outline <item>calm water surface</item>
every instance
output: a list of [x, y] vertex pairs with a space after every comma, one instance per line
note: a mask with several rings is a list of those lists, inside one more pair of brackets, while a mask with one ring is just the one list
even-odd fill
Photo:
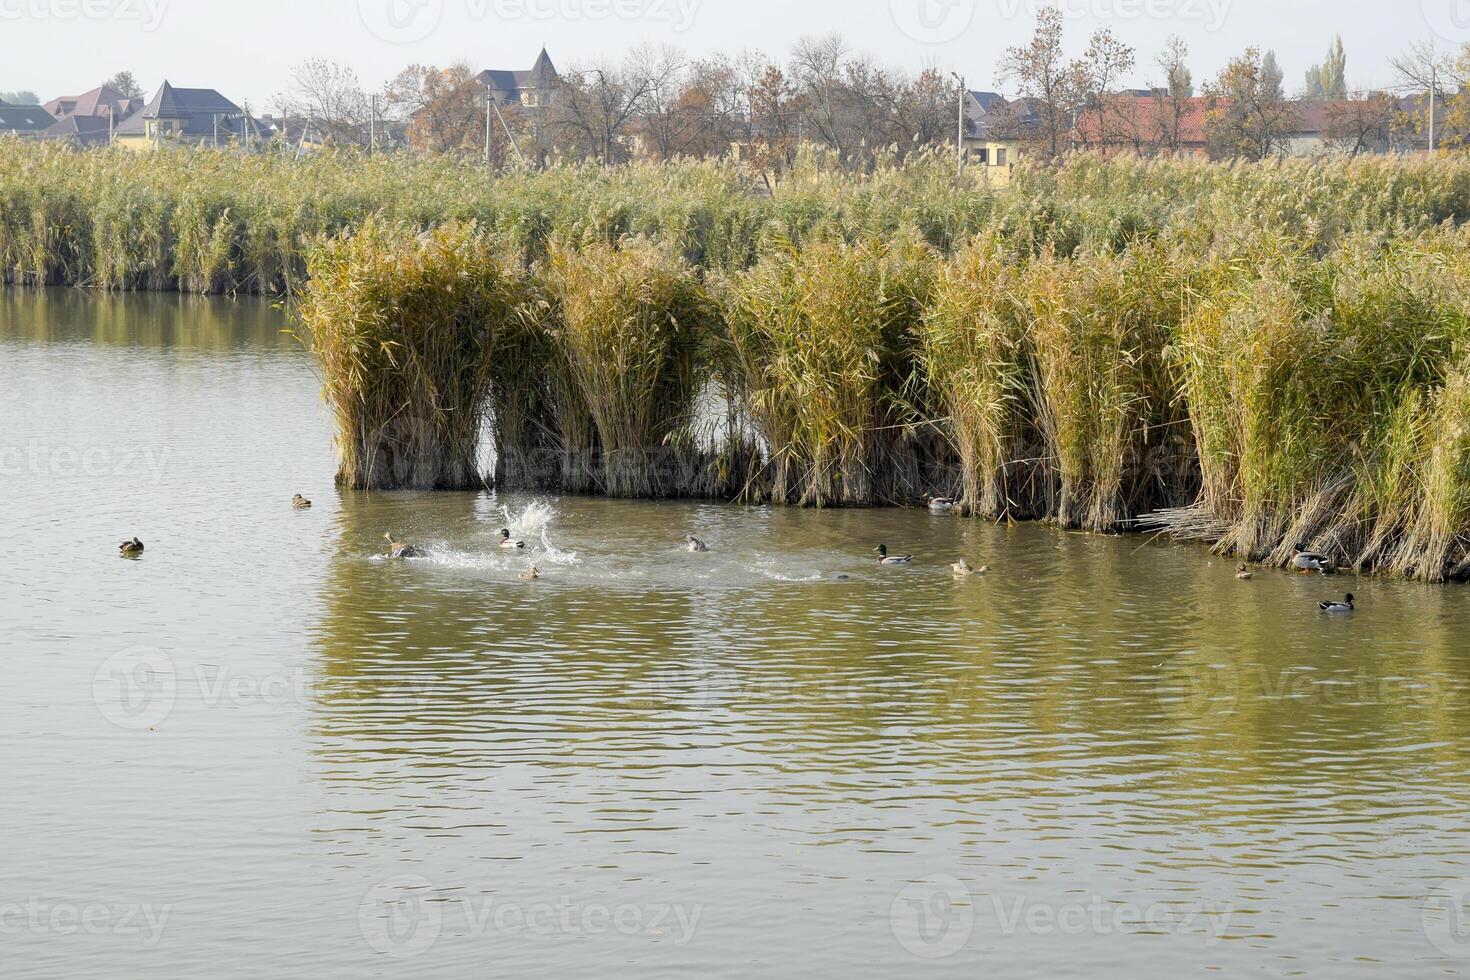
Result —
[[[1470, 970], [1470, 918], [1457, 903], [1470, 888], [1470, 597], [1463, 589], [1264, 573], [1248, 583], [1200, 549], [890, 511], [838, 512], [466, 494], [338, 494], [329, 424], [310, 363], [267, 303], [13, 291], [0, 294], [0, 485], [8, 557], [0, 567], [0, 827], [0, 975], [32, 977], [934, 976], [938, 977], [1451, 976]], [[1314, 603], [1350, 588], [1362, 599], [1357, 616], [1327, 620]], [[429, 549], [425, 561], [382, 561], [388, 530]], [[911, 568], [876, 569], [867, 555], [879, 541], [920, 556]], [[530, 559], [493, 546], [508, 520], [545, 576], [520, 582]], [[946, 568], [959, 555], [996, 571], [962, 584]], [[115, 543], [136, 533], [148, 546], [140, 561], [120, 560]], [[685, 532], [708, 539], [711, 555], [681, 552]], [[316, 502], [306, 513], [288, 505], [298, 490]]]

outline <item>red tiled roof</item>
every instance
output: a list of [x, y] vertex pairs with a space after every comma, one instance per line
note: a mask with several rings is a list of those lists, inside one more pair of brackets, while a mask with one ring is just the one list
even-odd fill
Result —
[[1206, 140], [1206, 123], [1210, 109], [1221, 104], [1218, 100], [1201, 97], [1175, 98], [1168, 96], [1140, 96], [1133, 94], [1104, 96], [1104, 112], [1101, 127], [1096, 105], [1083, 111], [1077, 119], [1076, 128], [1079, 142], [1096, 145], [1131, 146], [1136, 144], [1155, 145], [1161, 142], [1163, 134], [1174, 133], [1177, 119], [1178, 144], [1185, 147], [1204, 147]]

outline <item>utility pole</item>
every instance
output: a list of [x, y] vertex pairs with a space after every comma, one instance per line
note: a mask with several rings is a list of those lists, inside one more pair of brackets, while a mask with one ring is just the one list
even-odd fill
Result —
[[956, 177], [962, 177], [964, 169], [964, 143], [966, 131], [966, 114], [967, 90], [965, 79], [961, 76], [952, 72], [959, 86], [958, 121], [956, 144]]
[[369, 155], [371, 156], [375, 153], [376, 139], [377, 94], [375, 94], [370, 97], [370, 134]]
[[1437, 65], [1431, 62], [1431, 82], [1429, 96], [1429, 153], [1434, 154], [1436, 141], [1436, 113]]
[[485, 123], [485, 163], [488, 169], [492, 164], [492, 153], [491, 149], [492, 131], [492, 121], [493, 95], [487, 95], [486, 100]]

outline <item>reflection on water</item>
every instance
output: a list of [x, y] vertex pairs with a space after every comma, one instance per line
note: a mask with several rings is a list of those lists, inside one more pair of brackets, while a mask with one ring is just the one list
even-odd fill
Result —
[[[1461, 589], [1268, 573], [1237, 583], [1231, 566], [1196, 549], [891, 511], [843, 512], [463, 494], [336, 494], [328, 423], [309, 365], [265, 303], [13, 291], [0, 294], [0, 398], [9, 561], [0, 567], [7, 636], [0, 701], [1, 818], [14, 837], [0, 882], [8, 961], [24, 976], [198, 975], [513, 976], [640, 974], [907, 976], [1092, 975], [1100, 961], [1136, 977], [1223, 973], [1432, 976], [1466, 967], [1461, 898], [1470, 879], [1467, 743], [1470, 608]], [[1314, 603], [1352, 588], [1361, 613], [1327, 620]], [[427, 549], [425, 560], [385, 561], [384, 531]], [[919, 556], [910, 568], [877, 568], [870, 551], [879, 542]], [[149, 546], [140, 562], [118, 561], [115, 542], [136, 532]], [[995, 572], [958, 583], [946, 566], [960, 555]], [[66, 910], [91, 907], [96, 927], [65, 930]], [[530, 545], [524, 554], [495, 546], [502, 525]], [[688, 532], [710, 542], [709, 555], [682, 550]], [[292, 511], [298, 490], [317, 506]]]

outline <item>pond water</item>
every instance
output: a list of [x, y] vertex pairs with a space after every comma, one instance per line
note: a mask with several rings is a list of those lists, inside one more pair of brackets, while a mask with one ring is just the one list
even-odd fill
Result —
[[[1199, 548], [897, 511], [811, 512], [775, 508], [463, 494], [338, 494], [330, 427], [312, 368], [279, 310], [264, 302], [16, 290], [0, 293], [0, 479], [7, 558], [0, 568], [1, 927], [5, 975], [32, 977], [901, 976], [1446, 976], [1470, 970], [1470, 597], [1463, 589], [1260, 571], [1250, 582]], [[384, 561], [386, 531], [426, 549], [424, 560]], [[910, 567], [877, 568], [870, 553], [879, 542], [918, 557]], [[1325, 618], [1315, 603], [1353, 590], [1358, 613]], [[991, 574], [956, 582], [947, 566], [962, 555]], [[121, 560], [116, 543], [136, 533], [147, 547], [141, 560]], [[524, 554], [495, 547], [505, 524], [530, 545]], [[686, 532], [708, 541], [708, 555], [681, 550]]]

